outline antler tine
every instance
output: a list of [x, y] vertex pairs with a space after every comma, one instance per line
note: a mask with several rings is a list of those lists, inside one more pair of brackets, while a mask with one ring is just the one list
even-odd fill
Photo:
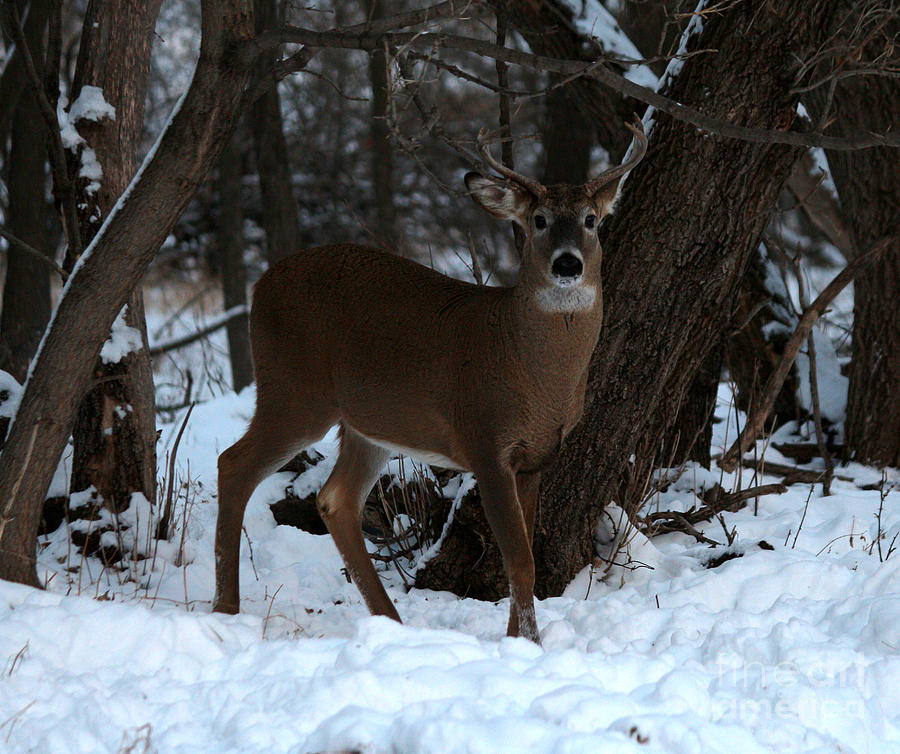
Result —
[[491, 155], [489, 147], [485, 140], [486, 133], [486, 129], [482, 128], [479, 132], [477, 140], [478, 150], [485, 162], [494, 170], [509, 179], [527, 189], [537, 197], [541, 197], [548, 191], [544, 185], [535, 180], [516, 172], [510, 168], [498, 161]]
[[634, 135], [635, 144], [632, 154], [626, 162], [602, 173], [584, 185], [586, 192], [591, 195], [604, 185], [624, 175], [637, 165], [643, 158], [647, 150], [648, 140], [645, 134], [642, 122], [635, 114], [634, 119], [634, 125], [628, 122], [624, 124]]

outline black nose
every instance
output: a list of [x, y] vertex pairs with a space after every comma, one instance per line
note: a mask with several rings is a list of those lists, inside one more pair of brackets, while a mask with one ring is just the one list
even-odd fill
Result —
[[551, 268], [553, 273], [556, 277], [567, 278], [573, 278], [582, 274], [583, 268], [583, 263], [579, 258], [569, 253], [564, 253], [554, 260]]

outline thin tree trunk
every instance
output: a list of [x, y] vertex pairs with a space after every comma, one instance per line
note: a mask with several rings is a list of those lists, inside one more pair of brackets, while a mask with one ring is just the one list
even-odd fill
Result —
[[[827, 151], [828, 162], [853, 240], [851, 250], [858, 254], [880, 239], [894, 233], [892, 245], [854, 279], [853, 353], [850, 366], [845, 441], [849, 456], [863, 463], [900, 466], [900, 292], [900, 159], [896, 149], [878, 148], [852, 153]], [[870, 75], [845, 78], [836, 83], [833, 100], [834, 121], [826, 133], [849, 136], [895, 127], [900, 123], [900, 80], [891, 76]], [[884, 18], [889, 19], [880, 33], [873, 33], [866, 44], [853, 38], [844, 42], [868, 61], [887, 54], [889, 65], [897, 66], [896, 40], [900, 34], [897, 5], [887, 0], [866, 3], [837, 0], [836, 31], [844, 19], [857, 20], [864, 12], [881, 11], [861, 30], [867, 34]], [[804, 101], [815, 118], [822, 117], [828, 84], [806, 95]]]
[[[128, 184], [137, 168], [137, 148], [141, 134], [154, 28], [162, 0], [143, 0], [126, 4], [112, 0], [91, 0], [86, 11], [73, 89], [73, 101], [87, 84], [101, 88], [106, 101], [115, 108], [115, 120], [79, 121], [76, 126], [94, 152], [104, 173], [98, 189], [93, 191], [86, 177], [76, 182], [82, 243], [86, 248]], [[151, 502], [156, 498], [155, 397], [147, 340], [142, 290], [139, 284], [129, 295], [124, 323], [138, 331], [144, 346], [115, 362], [98, 361], [94, 369], [95, 384], [83, 399], [73, 430], [74, 449], [70, 491], [75, 492], [94, 486], [106, 505], [117, 510], [127, 507], [134, 492], [140, 492]], [[76, 261], [69, 258], [69, 270]]]
[[190, 86], [126, 202], [117, 209], [85, 259], [72, 276], [34, 364], [0, 460], [0, 578], [39, 587], [35, 556], [36, 536], [43, 500], [70, 432], [78, 404], [110, 326], [162, 243], [217, 159], [242, 111], [244, 89], [249, 79], [248, 69], [234, 59], [234, 51], [253, 36], [253, 7], [248, 0], [203, 0], [201, 52]]
[[[598, 44], [579, 32], [573, 23], [573, 11], [568, 5], [557, 0], [540, 0], [536, 2], [519, 2], [515, 0], [491, 0], [496, 12], [504, 15], [510, 25], [520, 33], [535, 54], [568, 59], [592, 61], [604, 52]], [[556, 101], [557, 107], [578, 109], [583, 115], [575, 123], [573, 135], [576, 151], [582, 150], [585, 138], [583, 120], [591, 123], [598, 143], [606, 149], [612, 160], [620, 160], [629, 144], [630, 136], [622, 126], [623, 121], [630, 120], [634, 111], [643, 112], [643, 107], [588, 78], [578, 78], [564, 87], [564, 95], [553, 92], [548, 99]], [[547, 152], [547, 170], [556, 170], [558, 165], [563, 182], [569, 180], [565, 175], [579, 175], [582, 168], [563, 169], [567, 161], [565, 151], [569, 146], [568, 139], [562, 137], [544, 145]]]
[[[221, 202], [221, 207], [217, 233], [217, 239], [224, 298], [224, 307], [226, 311], [236, 306], [247, 306], [247, 277], [244, 263], [243, 210], [241, 198], [241, 185], [243, 173], [242, 134], [240, 129], [233, 136], [220, 157], [217, 181], [217, 187]], [[245, 314], [230, 321], [226, 326], [232, 375], [233, 389], [238, 392], [253, 382], [253, 373], [249, 335], [248, 316]]]
[[[618, 211], [604, 225], [606, 319], [589, 377], [585, 415], [544, 478], [534, 544], [538, 595], [557, 595], [593, 557], [592, 535], [604, 505], [630, 487], [633, 497], [650, 465], [640, 458], [629, 485], [627, 478], [629, 457], [640, 447], [658, 447], [667, 430], [671, 404], [684, 392], [725, 323], [731, 322], [735, 296], [744, 269], [799, 151], [777, 145], [760, 145], [712, 136], [660, 115], [651, 134], [648, 154], [625, 185]], [[794, 121], [796, 97], [788, 92], [795, 83], [797, 60], [824, 40], [831, 18], [831, 3], [818, 0], [798, 6], [789, 0], [773, 0], [763, 5], [738, 3], [707, 17], [701, 34], [688, 49], [714, 49], [720, 52], [690, 57], [670, 88], [669, 96], [749, 125], [788, 129]], [[508, 591], [500, 560], [482, 516], [466, 511], [456, 517], [438, 555], [418, 574], [417, 585], [497, 599]], [[457, 526], [457, 520], [469, 521], [470, 527]]]
[[[388, 56], [385, 49], [379, 48], [369, 55], [369, 78], [372, 91], [369, 131], [371, 168], [375, 209], [374, 235], [378, 242], [386, 248], [395, 250], [398, 240], [394, 196], [393, 157], [387, 118], [389, 95], [389, 75]], [[374, 20], [385, 17], [385, 0], [369, 0], [370, 17]]]
[[[261, 96], [250, 111], [248, 117], [254, 141], [262, 204], [262, 219], [266, 237], [267, 260], [270, 266], [283, 257], [296, 252], [302, 247], [298, 216], [298, 206], [294, 195], [290, 163], [283, 127], [280, 98], [271, 68], [274, 54], [261, 56], [257, 64], [256, 75], [262, 78], [271, 77], [274, 83]], [[276, 0], [255, 0], [257, 31], [273, 28], [278, 20]]]
[[[51, 255], [53, 250], [49, 248], [48, 219], [49, 206], [46, 194], [46, 151], [43, 131], [34, 125], [42, 121], [35, 95], [26, 87], [26, 73], [22, 65], [15, 68], [22, 80], [17, 87], [10, 76], [8, 88], [21, 89], [16, 104], [10, 107], [11, 133], [7, 179], [8, 193], [7, 222], [10, 232], [36, 249]], [[34, 356], [50, 315], [50, 267], [9, 243], [0, 327], [0, 369], [9, 372], [20, 382], [24, 382], [30, 360]], [[41, 5], [30, 12], [24, 30], [28, 44], [37, 65], [42, 65], [44, 56], [44, 37], [48, 15], [46, 6]]]

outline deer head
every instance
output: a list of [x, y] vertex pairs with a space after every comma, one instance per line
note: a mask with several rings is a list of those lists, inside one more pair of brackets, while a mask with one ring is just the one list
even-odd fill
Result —
[[[546, 186], [507, 167], [493, 158], [484, 139], [484, 130], [478, 135], [479, 150], [487, 165], [503, 176], [504, 180], [470, 171], [464, 179], [473, 199], [493, 216], [514, 222], [525, 232], [520, 284], [545, 290], [544, 302], [564, 308], [578, 308], [578, 303], [588, 301], [589, 297], [579, 296], [576, 289], [580, 286], [590, 287], [600, 279], [601, 250], [597, 234], [602, 219], [611, 213], [615, 203], [621, 178], [641, 160], [646, 152], [647, 140], [640, 120], [635, 117], [635, 125], [625, 124], [635, 136], [635, 147], [627, 161], [606, 171], [581, 186], [564, 184]], [[555, 294], [553, 288], [570, 290]]]

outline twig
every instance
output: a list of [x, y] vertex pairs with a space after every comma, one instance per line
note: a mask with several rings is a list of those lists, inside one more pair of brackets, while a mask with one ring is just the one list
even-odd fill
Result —
[[169, 535], [168, 529], [171, 515], [173, 500], [174, 470], [178, 447], [184, 430], [196, 403], [192, 403], [188, 409], [175, 440], [169, 461], [166, 497], [163, 515], [157, 527], [157, 539], [167, 539]]
[[766, 383], [760, 401], [738, 437], [719, 462], [720, 467], [727, 472], [734, 470], [743, 454], [748, 450], [762, 429], [775, 403], [778, 394], [795, 360], [801, 346], [809, 334], [814, 324], [832, 301], [866, 264], [886, 248], [895, 240], [897, 236], [889, 236], [875, 243], [869, 250], [847, 265], [826, 287], [809, 307], [803, 312], [793, 334], [785, 346], [782, 356]]
[[64, 283], [68, 278], [68, 273], [50, 257], [13, 234], [0, 225], [0, 235], [8, 241], [10, 245], [38, 259], [57, 272]]
[[[831, 483], [834, 473], [834, 464], [826, 443], [822, 426], [820, 400], [818, 387], [817, 362], [814, 338], [814, 332], [811, 328], [807, 338], [807, 343], [810, 389], [816, 438], [820, 454], [825, 464], [825, 473], [822, 480], [824, 497], [830, 496]], [[798, 290], [800, 305], [805, 310], [808, 305], [805, 282], [800, 264], [800, 257], [799, 252], [793, 261], [795, 273], [798, 283]]]

